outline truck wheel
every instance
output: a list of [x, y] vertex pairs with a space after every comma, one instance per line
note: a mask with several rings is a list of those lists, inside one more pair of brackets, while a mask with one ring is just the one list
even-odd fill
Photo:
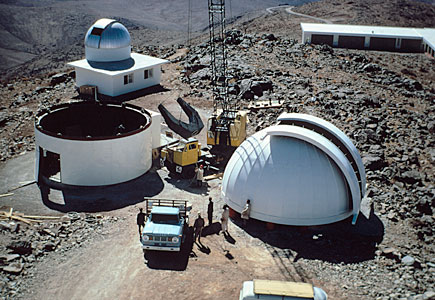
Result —
[[193, 165], [187, 165], [189, 166], [184, 166], [182, 172], [182, 177], [186, 179], [188, 179], [193, 178], [193, 177], [195, 174], [195, 166]]

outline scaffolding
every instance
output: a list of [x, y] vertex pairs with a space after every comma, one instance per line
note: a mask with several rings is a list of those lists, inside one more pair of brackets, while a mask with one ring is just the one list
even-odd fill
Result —
[[208, 0], [209, 18], [210, 48], [211, 64], [211, 80], [213, 95], [213, 106], [215, 115], [220, 114], [218, 118], [215, 118], [214, 130], [218, 132], [224, 132], [229, 133], [230, 125], [235, 119], [236, 113], [228, 96], [228, 80], [229, 80], [227, 72], [227, 55], [225, 41], [226, 36], [225, 29], [225, 0]]

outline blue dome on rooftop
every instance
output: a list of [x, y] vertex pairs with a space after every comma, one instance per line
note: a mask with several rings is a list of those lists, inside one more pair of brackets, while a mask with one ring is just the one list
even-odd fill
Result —
[[86, 34], [85, 41], [85, 46], [87, 47], [99, 49], [113, 49], [124, 48], [130, 46], [131, 40], [130, 35], [128, 31], [125, 26], [113, 19], [108, 19], [104, 18], [99, 20], [92, 25], [88, 30]]

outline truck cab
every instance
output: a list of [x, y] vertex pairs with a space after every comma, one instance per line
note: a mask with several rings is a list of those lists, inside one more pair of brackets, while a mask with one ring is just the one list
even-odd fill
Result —
[[327, 300], [327, 295], [321, 288], [315, 287], [308, 283], [291, 282], [271, 280], [254, 280], [250, 281], [245, 281], [241, 290], [239, 300], [252, 300], [256, 299], [279, 300]]
[[161, 151], [161, 164], [166, 166], [170, 172], [181, 174], [192, 175], [194, 174], [195, 165], [198, 161], [201, 155], [200, 144], [197, 139], [193, 138], [186, 139], [181, 139], [177, 144], [163, 148]]
[[147, 218], [142, 234], [142, 238], [141, 240], [143, 251], [149, 250], [170, 251], [180, 251], [183, 235], [185, 223], [185, 218], [180, 213], [180, 207], [154, 206]]

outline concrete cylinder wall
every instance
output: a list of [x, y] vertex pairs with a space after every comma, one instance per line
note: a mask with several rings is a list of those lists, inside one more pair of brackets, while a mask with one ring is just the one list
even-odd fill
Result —
[[[150, 127], [145, 130], [135, 134], [125, 137], [101, 140], [71, 140], [54, 137], [43, 133], [35, 128], [35, 135], [36, 147], [56, 153], [60, 155], [61, 183], [70, 185], [89, 186], [110, 185], [128, 181], [138, 177], [145, 173], [151, 168], [152, 158], [151, 146], [152, 144], [151, 129]], [[36, 166], [38, 167], [39, 161], [38, 150]]]

